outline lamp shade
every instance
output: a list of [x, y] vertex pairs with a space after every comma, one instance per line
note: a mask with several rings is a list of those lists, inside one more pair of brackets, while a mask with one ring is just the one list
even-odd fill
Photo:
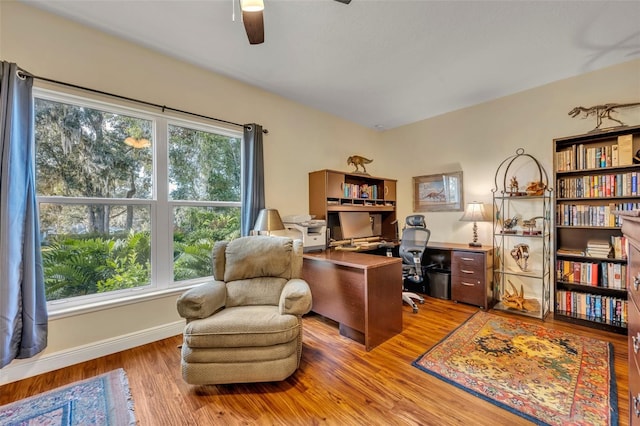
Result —
[[255, 12], [264, 10], [264, 4], [263, 0], [241, 0], [240, 2], [242, 11], [247, 12]]
[[281, 230], [285, 229], [279, 213], [277, 209], [262, 209], [259, 214], [254, 226], [254, 231], [268, 231]]
[[463, 215], [460, 219], [460, 221], [468, 221], [472, 222], [483, 221], [489, 220], [484, 209], [483, 203], [477, 202], [472, 202], [467, 204], [465, 211]]

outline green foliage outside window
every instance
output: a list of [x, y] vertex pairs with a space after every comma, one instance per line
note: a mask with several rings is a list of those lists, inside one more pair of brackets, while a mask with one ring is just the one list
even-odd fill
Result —
[[[38, 196], [48, 198], [39, 204], [46, 294], [48, 301], [151, 285], [152, 273], [151, 249], [154, 238], [152, 231], [153, 182], [155, 141], [154, 131], [158, 126], [150, 119], [144, 119], [56, 101], [36, 98], [35, 111], [36, 162], [37, 166], [36, 181]], [[173, 228], [166, 226], [173, 237], [173, 259], [156, 259], [161, 262], [173, 261], [173, 279], [177, 281], [206, 277], [212, 274], [211, 253], [215, 241], [237, 238], [240, 232], [240, 139], [211, 132], [170, 124], [168, 128], [167, 176], [169, 193], [158, 195], [173, 201]], [[222, 202], [223, 206], [179, 205], [194, 202]]]

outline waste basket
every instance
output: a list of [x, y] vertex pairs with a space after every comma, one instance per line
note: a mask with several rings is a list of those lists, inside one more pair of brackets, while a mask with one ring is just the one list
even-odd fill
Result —
[[450, 281], [451, 273], [449, 270], [436, 268], [427, 270], [427, 276], [429, 284], [429, 296], [437, 298], [449, 300], [451, 299], [450, 292]]
[[428, 286], [427, 279], [422, 280], [422, 282], [417, 283], [408, 278], [404, 278], [404, 288], [406, 291], [420, 293], [424, 294], [428, 294]]

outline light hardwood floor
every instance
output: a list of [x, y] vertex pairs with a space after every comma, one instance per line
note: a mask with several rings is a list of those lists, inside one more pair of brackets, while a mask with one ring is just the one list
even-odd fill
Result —
[[[443, 382], [413, 367], [410, 363], [479, 309], [428, 297], [419, 314], [412, 314], [409, 306], [404, 306], [404, 332], [369, 352], [365, 352], [363, 346], [339, 335], [336, 324], [312, 313], [304, 318], [304, 345], [300, 369], [286, 381], [279, 383], [248, 384], [215, 386], [191, 386], [183, 382], [180, 373], [180, 336], [171, 338], [10, 384], [0, 387], [0, 405], [117, 368], [124, 368], [128, 375], [137, 418], [140, 425], [255, 425], [316, 425], [320, 424], [341, 425], [514, 425], [530, 423], [519, 417]], [[544, 325], [612, 342], [615, 349], [614, 359], [617, 384], [620, 425], [628, 426], [628, 377], [626, 336], [603, 332], [548, 319]], [[517, 317], [534, 322], [540, 321]]]

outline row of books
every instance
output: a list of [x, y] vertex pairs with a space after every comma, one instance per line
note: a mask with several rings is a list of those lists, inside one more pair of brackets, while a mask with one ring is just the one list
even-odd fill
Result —
[[584, 318], [592, 320], [620, 326], [626, 326], [628, 319], [628, 301], [620, 298], [577, 292], [560, 290], [556, 292], [556, 304], [555, 308], [556, 312], [571, 315], [578, 315]]
[[582, 144], [575, 144], [556, 152], [556, 163], [557, 171], [567, 171], [593, 169], [631, 165], [633, 162], [633, 134], [627, 134], [618, 136], [616, 143], [610, 143], [597, 146], [586, 146]]
[[559, 178], [556, 185], [557, 195], [560, 198], [596, 198], [613, 197], [638, 196], [638, 172], [623, 173], [600, 175], [594, 175], [575, 177]]
[[626, 265], [612, 262], [604, 262], [600, 263], [582, 262], [563, 260], [558, 260], [556, 266], [556, 275], [558, 280], [563, 282], [590, 286], [617, 289], [626, 289]]
[[344, 198], [359, 198], [378, 199], [378, 195], [379, 193], [378, 189], [378, 185], [370, 185], [366, 184], [362, 185], [345, 183], [343, 187], [344, 193]]
[[580, 226], [603, 227], [620, 227], [622, 223], [622, 218], [614, 213], [620, 211], [632, 210], [640, 208], [640, 203], [610, 203], [606, 205], [572, 204], [558, 204], [556, 211], [556, 224], [559, 226]]

